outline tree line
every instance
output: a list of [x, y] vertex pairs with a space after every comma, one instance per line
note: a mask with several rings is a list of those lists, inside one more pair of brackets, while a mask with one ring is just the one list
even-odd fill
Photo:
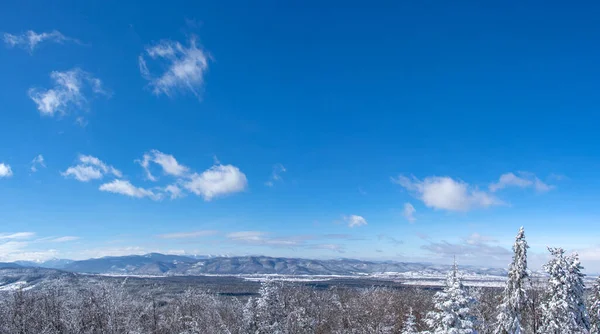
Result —
[[491, 334], [546, 333], [551, 334], [600, 333], [600, 282], [586, 290], [578, 254], [566, 254], [562, 248], [550, 248], [551, 259], [544, 267], [548, 277], [540, 278], [531, 277], [527, 265], [527, 244], [523, 227], [517, 234], [513, 248], [514, 255], [508, 271], [508, 277], [504, 289], [464, 287], [457, 265], [448, 273], [443, 289], [435, 290], [415, 287], [397, 289], [383, 288], [348, 288], [336, 287], [321, 289], [273, 280], [263, 282], [257, 295], [249, 297], [235, 297], [223, 296], [196, 288], [190, 288], [179, 294], [166, 293], [160, 286], [145, 288], [140, 291], [131, 288], [126, 280], [118, 283], [100, 280], [77, 284], [61, 279], [52, 282], [41, 288], [23, 289], [0, 293], [0, 333], [37, 334], [71, 333], [98, 334], [136, 333], [169, 334], [215, 333], [240, 334], [350, 333], [405, 334], [468, 334], [472, 333]]

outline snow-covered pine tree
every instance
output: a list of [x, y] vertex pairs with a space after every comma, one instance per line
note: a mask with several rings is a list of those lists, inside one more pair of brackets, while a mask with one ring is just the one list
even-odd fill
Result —
[[551, 334], [582, 334], [589, 333], [589, 321], [583, 300], [584, 285], [583, 284], [583, 275], [580, 271], [582, 268], [579, 262], [577, 254], [569, 256], [564, 255], [565, 251], [561, 248], [547, 248], [553, 257], [544, 267], [549, 276], [547, 287], [547, 293], [549, 297], [542, 305], [542, 316], [543, 320], [541, 332]]
[[401, 334], [418, 334], [419, 332], [417, 331], [416, 322], [416, 318], [411, 307], [409, 310], [409, 312], [403, 325], [403, 328]]
[[576, 252], [566, 257], [567, 265], [567, 284], [569, 301], [569, 305], [576, 324], [576, 330], [578, 330], [582, 333], [589, 333], [590, 327], [590, 322], [585, 303], [585, 287], [583, 279], [585, 275], [581, 271], [584, 269], [579, 260], [579, 256]]
[[428, 313], [425, 321], [433, 334], [470, 334], [475, 333], [474, 328], [474, 318], [469, 311], [473, 301], [466, 291], [459, 276], [457, 266], [455, 261], [453, 270], [448, 275], [444, 289], [434, 295], [434, 304], [435, 310]]
[[512, 262], [509, 267], [508, 276], [505, 288], [503, 292], [503, 299], [498, 308], [497, 324], [495, 334], [519, 334], [524, 333], [523, 314], [527, 306], [528, 300], [526, 292], [526, 286], [529, 277], [527, 269], [527, 250], [529, 247], [525, 238], [524, 229], [525, 228], [521, 227], [516, 237], [513, 247], [513, 257]]
[[595, 334], [600, 333], [600, 277], [598, 277], [593, 287], [589, 298], [589, 302], [590, 308], [589, 307], [590, 324], [591, 330], [589, 332]]
[[264, 334], [278, 334], [283, 333], [286, 317], [283, 301], [281, 297], [281, 283], [271, 279], [268, 279], [262, 283], [259, 293], [260, 297], [256, 301], [257, 333]]
[[250, 297], [245, 305], [243, 309], [242, 320], [242, 328], [244, 333], [256, 333], [258, 330], [258, 324], [256, 312], [256, 298]]
[[569, 309], [566, 282], [566, 262], [564, 256], [564, 250], [561, 248], [547, 248], [552, 256], [548, 263], [544, 265], [544, 269], [549, 275], [547, 289], [548, 299], [542, 304], [542, 319], [543, 317], [541, 332], [550, 334], [553, 333], [559, 334], [564, 333], [569, 333], [572, 326]]

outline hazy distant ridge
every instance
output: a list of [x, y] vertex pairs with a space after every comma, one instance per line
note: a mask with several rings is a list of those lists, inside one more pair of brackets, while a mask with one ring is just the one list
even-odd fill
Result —
[[[185, 256], [150, 253], [152, 254], [114, 257], [108, 257], [78, 261], [57, 260], [41, 263], [18, 263], [23, 266], [52, 268], [81, 273], [110, 274], [161, 275], [198, 275], [211, 274], [234, 275], [269, 274], [296, 275], [361, 275], [394, 272], [400, 273], [413, 272], [432, 274], [444, 274], [450, 269], [450, 265], [437, 265], [425, 263], [386, 262], [365, 261], [348, 259], [322, 260], [257, 256], [222, 257], [206, 258], [194, 258]], [[461, 266], [461, 270], [468, 274], [503, 276], [507, 273], [504, 269]]]

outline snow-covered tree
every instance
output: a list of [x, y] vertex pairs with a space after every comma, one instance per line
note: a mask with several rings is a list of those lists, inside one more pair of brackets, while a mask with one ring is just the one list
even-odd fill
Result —
[[589, 319], [584, 302], [584, 290], [583, 275], [581, 271], [583, 268], [579, 262], [577, 253], [566, 257], [562, 248], [549, 248], [552, 258], [544, 267], [549, 276], [547, 287], [548, 300], [542, 306], [542, 313], [543, 321], [541, 332], [551, 334], [589, 333]]
[[250, 297], [245, 305], [243, 309], [242, 320], [242, 325], [244, 333], [256, 333], [258, 330], [258, 322], [256, 316], [256, 299], [251, 297]]
[[570, 308], [574, 318], [578, 330], [582, 333], [587, 333], [590, 329], [590, 322], [585, 303], [585, 285], [583, 280], [585, 275], [581, 271], [584, 269], [579, 260], [579, 256], [576, 252], [566, 257], [568, 269], [567, 272], [567, 283]]
[[497, 319], [497, 325], [495, 333], [500, 334], [519, 334], [524, 332], [523, 314], [527, 306], [528, 299], [526, 292], [526, 286], [529, 277], [527, 269], [527, 248], [529, 248], [525, 239], [524, 228], [520, 227], [513, 246], [514, 255], [508, 271], [508, 277], [504, 291], [502, 302], [498, 307], [499, 313]]
[[409, 310], [409, 312], [403, 325], [403, 328], [401, 334], [415, 334], [420, 333], [417, 331], [416, 322], [416, 318], [411, 307]]
[[590, 325], [591, 329], [590, 332], [595, 334], [600, 332], [600, 277], [598, 277], [594, 285], [590, 294], [589, 301], [590, 309], [589, 307]]
[[271, 279], [268, 279], [262, 283], [259, 293], [260, 293], [260, 297], [256, 301], [257, 333], [263, 334], [276, 334], [283, 333], [286, 317], [284, 306], [285, 306], [281, 297], [281, 283]]
[[466, 291], [459, 276], [457, 267], [455, 261], [453, 270], [448, 275], [443, 291], [437, 292], [434, 297], [434, 305], [435, 311], [427, 313], [426, 323], [434, 334], [470, 334], [475, 333], [474, 328], [474, 322], [475, 320], [470, 311], [473, 300]]

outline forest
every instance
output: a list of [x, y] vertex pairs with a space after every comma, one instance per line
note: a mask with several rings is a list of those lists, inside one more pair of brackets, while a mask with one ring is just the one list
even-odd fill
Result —
[[600, 333], [600, 281], [589, 287], [585, 287], [583, 268], [576, 253], [568, 254], [561, 248], [549, 248], [550, 258], [544, 269], [547, 275], [532, 277], [527, 265], [527, 244], [523, 227], [516, 236], [513, 248], [514, 253], [504, 288], [464, 286], [457, 265], [449, 272], [443, 288], [437, 289], [414, 287], [388, 288], [346, 288], [332, 287], [323, 289], [272, 279], [263, 281], [257, 294], [250, 296], [227, 296], [194, 287], [177, 294], [167, 293], [159, 286], [151, 286], [135, 291], [129, 288], [127, 279], [109, 283], [101, 281], [76, 286], [64, 279], [58, 279], [39, 288], [0, 292], [0, 333], [38, 334], [45, 333], [110, 333], [161, 333], [191, 334], [196, 333], [248, 333], [257, 334], [278, 333], [393, 333], [410, 334], [419, 333], [458, 334], [479, 333], [484, 334], [551, 333]]

